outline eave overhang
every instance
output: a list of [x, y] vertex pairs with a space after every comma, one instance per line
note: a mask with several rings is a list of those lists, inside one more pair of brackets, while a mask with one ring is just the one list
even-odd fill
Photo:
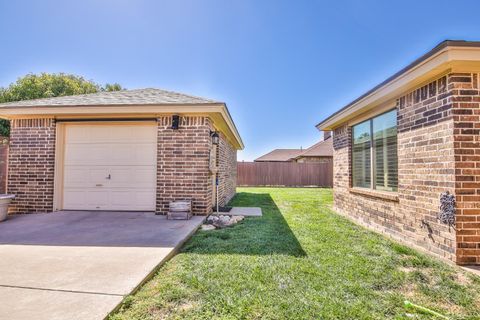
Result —
[[69, 119], [80, 118], [84, 119], [107, 118], [112, 119], [133, 118], [142, 118], [155, 117], [173, 114], [184, 115], [204, 115], [208, 116], [212, 119], [215, 129], [223, 133], [234, 147], [238, 150], [245, 148], [243, 142], [237, 129], [225, 104], [221, 103], [214, 103], [210, 104], [174, 105], [173, 104], [161, 105], [84, 105], [50, 106], [0, 107], [0, 118], [9, 120], [27, 118], [40, 118]]
[[325, 131], [332, 130], [350, 120], [372, 110], [376, 107], [398, 98], [413, 89], [423, 85], [436, 78], [450, 72], [480, 72], [480, 42], [452, 41], [445, 41], [440, 44], [429, 52], [415, 61], [411, 64], [355, 100], [316, 125], [317, 129]]

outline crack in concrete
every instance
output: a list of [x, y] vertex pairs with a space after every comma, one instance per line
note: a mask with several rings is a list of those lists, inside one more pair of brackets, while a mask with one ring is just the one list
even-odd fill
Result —
[[78, 291], [74, 290], [56, 289], [44, 288], [32, 287], [24, 286], [6, 285], [0, 284], [0, 287], [9, 288], [25, 289], [32, 290], [50, 291], [57, 292], [77, 293], [80, 294], [92, 294], [97, 295], [114, 296], [123, 297], [126, 295], [111, 293], [94, 292], [86, 291]]

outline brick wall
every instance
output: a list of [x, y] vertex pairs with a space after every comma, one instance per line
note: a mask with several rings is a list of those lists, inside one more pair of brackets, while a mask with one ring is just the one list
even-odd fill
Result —
[[334, 167], [333, 171], [334, 177], [334, 207], [336, 211], [351, 218], [360, 224], [371, 228], [377, 231], [385, 233], [398, 238], [402, 235], [401, 228], [398, 222], [400, 219], [399, 202], [371, 196], [364, 194], [359, 194], [351, 192], [350, 185], [351, 187], [351, 154], [350, 143], [351, 129], [346, 126], [338, 127], [334, 132]]
[[54, 175], [55, 153], [55, 121], [52, 119], [25, 119], [11, 121], [11, 129], [9, 153], [8, 179], [7, 192], [16, 195], [10, 207], [10, 212], [15, 213], [46, 212], [51, 212], [53, 208]]
[[[192, 199], [194, 214], [206, 214], [212, 211], [213, 178], [210, 168], [210, 162], [211, 152], [214, 148], [210, 134], [213, 128], [210, 118], [204, 116], [188, 117], [181, 117], [180, 126], [178, 130], [171, 129], [171, 116], [158, 117], [157, 186], [157, 212], [166, 214], [169, 202], [173, 200]], [[11, 213], [49, 212], [53, 210], [54, 167], [55, 163], [55, 121], [51, 119], [26, 119], [12, 121], [10, 142], [8, 180], [8, 191], [18, 197], [12, 202]], [[220, 180], [219, 197], [221, 206], [227, 203], [235, 193], [236, 181], [236, 150], [222, 137], [218, 146], [219, 176]]]
[[476, 73], [460, 73], [458, 74], [451, 74], [448, 80], [448, 89], [452, 96], [452, 108], [454, 127], [455, 181], [457, 208], [456, 214], [457, 224], [457, 232], [456, 236], [457, 246], [457, 262], [464, 264], [480, 264], [480, 105], [479, 82], [480, 75]]
[[453, 122], [449, 120], [416, 129], [399, 132], [398, 137], [399, 179], [399, 186], [398, 190], [400, 210], [404, 233], [411, 242], [449, 260], [456, 261], [455, 252], [455, 229], [440, 223], [437, 219], [440, 204], [439, 200], [441, 192], [448, 191], [454, 193], [455, 183], [453, 145]]
[[334, 130], [334, 197], [336, 210], [360, 223], [405, 243], [410, 244], [444, 258], [462, 263], [456, 256], [456, 234], [454, 229], [440, 223], [436, 218], [439, 210], [439, 196], [444, 191], [455, 193], [455, 180], [454, 125], [452, 114], [452, 93], [446, 85], [454, 79], [455, 75], [447, 75], [414, 90], [398, 98], [396, 105], [398, 117], [398, 190], [396, 194], [376, 192], [359, 193], [350, 188], [351, 182], [350, 127], [344, 125]]
[[222, 133], [220, 135], [219, 144], [217, 147], [217, 162], [218, 170], [219, 188], [218, 192], [219, 198], [219, 206], [225, 206], [236, 193], [237, 177], [237, 152], [225, 138]]
[[180, 125], [178, 130], [171, 129], [171, 116], [158, 117], [158, 148], [157, 155], [158, 159], [157, 178], [157, 212], [165, 214], [168, 210], [168, 202], [176, 200], [193, 199], [193, 209], [195, 214], [206, 214], [210, 212], [212, 207], [212, 181], [210, 173], [209, 157], [212, 146], [210, 132], [212, 128], [211, 121], [208, 117], [199, 116], [195, 117], [181, 117]]

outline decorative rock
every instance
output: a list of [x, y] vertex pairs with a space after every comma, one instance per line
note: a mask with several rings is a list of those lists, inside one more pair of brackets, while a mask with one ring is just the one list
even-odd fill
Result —
[[229, 227], [243, 220], [245, 216], [239, 216], [219, 215], [210, 215], [206, 220], [206, 225], [211, 225], [217, 228], [222, 228]]
[[211, 215], [207, 218], [206, 222], [209, 224], [212, 224], [217, 221], [218, 221], [219, 218], [217, 216]]
[[244, 216], [232, 216], [231, 219], [235, 221], [237, 223], [243, 220], [244, 220]]
[[201, 228], [202, 230], [207, 231], [213, 230], [217, 228], [214, 225], [210, 224], [203, 224]]
[[227, 227], [231, 225], [232, 223], [232, 222], [229, 216], [220, 215], [218, 218], [218, 220], [213, 223], [216, 227], [221, 228]]

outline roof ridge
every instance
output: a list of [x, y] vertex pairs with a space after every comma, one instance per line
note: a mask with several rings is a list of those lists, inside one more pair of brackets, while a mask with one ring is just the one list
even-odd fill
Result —
[[74, 106], [97, 105], [154, 105], [171, 104], [175, 105], [204, 104], [225, 104], [224, 102], [169, 90], [158, 88], [137, 88], [133, 89], [114, 91], [102, 91], [91, 93], [85, 93], [73, 95], [65, 95], [54, 97], [47, 97], [7, 102], [0, 104], [0, 107], [21, 107], [50, 106]]
[[309, 152], [313, 150], [317, 147], [325, 143], [331, 142], [329, 137], [328, 139], [322, 140], [315, 143], [309, 147], [305, 149], [304, 150], [301, 154], [298, 155], [294, 158], [298, 158], [309, 153]]
[[[181, 95], [193, 98], [205, 100], [209, 100], [216, 103], [224, 103], [213, 99], [203, 97], [190, 94], [181, 93], [179, 92], [165, 89], [152, 87], [147, 87], [149, 88], [144, 88], [144, 90], [159, 90], [165, 92], [174, 94]], [[140, 88], [139, 90], [141, 90]]]

